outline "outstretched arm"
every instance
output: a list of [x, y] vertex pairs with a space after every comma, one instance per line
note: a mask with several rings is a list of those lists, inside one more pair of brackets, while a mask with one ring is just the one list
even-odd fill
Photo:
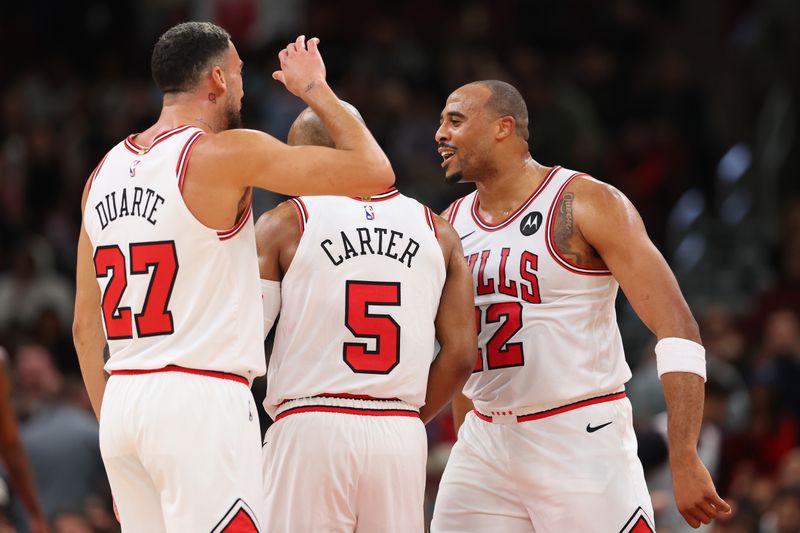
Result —
[[[82, 223], [79, 237], [76, 279], [75, 311], [73, 325], [73, 340], [76, 350], [82, 375], [95, 415], [99, 419], [107, 375], [103, 369], [107, 352], [107, 343], [102, 324], [100, 290], [96, 279], [93, 261], [92, 245], [85, 228]], [[84, 192], [83, 203], [84, 209], [88, 192], [88, 184]]]
[[447, 274], [435, 322], [436, 336], [440, 345], [440, 350], [430, 369], [425, 404], [419, 412], [423, 422], [427, 423], [460, 391], [472, 371], [477, 351], [477, 336], [474, 315], [474, 307], [472, 277], [464, 258], [461, 243], [454, 229], [444, 220], [437, 216], [440, 244], [445, 258]]
[[[619, 283], [629, 301], [641, 319], [659, 339], [678, 338], [689, 350], [702, 352], [699, 330], [673, 274], [663, 257], [650, 240], [638, 212], [622, 193], [610, 186], [588, 178], [579, 178], [566, 189], [575, 196], [569, 204], [562, 204], [563, 209], [574, 209], [575, 230], [597, 252]], [[685, 354], [672, 352], [674, 359], [665, 363], [673, 369], [663, 374], [662, 381], [668, 412], [668, 435], [670, 460], [673, 476], [673, 487], [678, 510], [693, 528], [731, 510], [717, 493], [710, 476], [697, 454], [697, 444], [702, 417], [704, 394], [704, 364], [696, 373], [676, 370], [682, 366], [674, 362]]]

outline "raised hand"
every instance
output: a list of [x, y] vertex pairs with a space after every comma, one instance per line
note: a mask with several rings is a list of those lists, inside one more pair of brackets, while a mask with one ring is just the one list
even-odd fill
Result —
[[312, 38], [306, 44], [305, 35], [300, 35], [296, 40], [279, 52], [280, 70], [273, 72], [273, 78], [282, 82], [291, 93], [303, 99], [307, 93], [320, 83], [325, 83], [326, 72], [324, 63], [318, 49], [319, 38]]

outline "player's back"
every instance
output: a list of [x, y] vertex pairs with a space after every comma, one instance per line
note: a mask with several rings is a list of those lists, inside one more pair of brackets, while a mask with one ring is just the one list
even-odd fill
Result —
[[437, 240], [435, 223], [430, 209], [392, 189], [367, 201], [345, 197], [301, 197], [293, 200], [302, 224], [302, 235], [292, 262], [282, 281], [281, 294], [281, 313], [268, 372], [268, 391], [264, 406], [273, 418], [279, 405], [287, 400], [330, 394], [342, 396], [363, 396], [398, 399], [418, 407], [424, 403], [428, 372], [435, 350], [435, 320], [445, 276], [444, 258]]
[[264, 373], [263, 347], [260, 341], [262, 314], [251, 207], [246, 209], [234, 227], [226, 230], [212, 229], [199, 222], [184, 203], [181, 190], [192, 147], [203, 134], [202, 130], [188, 125], [160, 134], [149, 148], [139, 147], [130, 136], [109, 152], [92, 175], [85, 210], [84, 223], [94, 250], [94, 265], [102, 295], [102, 315], [110, 351], [106, 369], [112, 371], [159, 369], [171, 365], [201, 370], [233, 373], [249, 379]]

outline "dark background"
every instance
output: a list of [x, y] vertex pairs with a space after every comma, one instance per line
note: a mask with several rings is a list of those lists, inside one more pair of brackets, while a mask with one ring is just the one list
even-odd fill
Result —
[[[797, 127], [800, 42], [800, 4], [795, 0], [539, 0], [369, 2], [305, 0], [150, 0], [110, 2], [5, 1], [0, 12], [0, 49], [4, 50], [0, 83], [0, 349], [5, 347], [14, 382], [14, 403], [46, 511], [58, 531], [114, 531], [96, 444], [96, 430], [80, 380], [70, 333], [81, 188], [103, 154], [127, 134], [145, 129], [157, 118], [161, 99], [149, 76], [150, 51], [159, 34], [177, 22], [209, 19], [229, 29], [245, 63], [244, 124], [282, 138], [303, 104], [271, 79], [278, 50], [300, 33], [318, 37], [332, 87], [360, 110], [395, 166], [399, 189], [440, 211], [471, 187], [444, 185], [433, 138], [446, 96], [461, 84], [478, 79], [503, 79], [519, 87], [531, 113], [531, 151], [536, 161], [579, 169], [620, 188], [641, 211], [650, 234], [670, 262], [701, 326], [710, 364], [701, 452], [723, 495], [737, 506], [735, 516], [712, 531], [800, 531], [800, 188]], [[661, 531], [681, 531], [665, 470], [663, 400], [655, 373], [652, 338], [621, 297], [617, 311], [634, 377], [627, 389], [634, 404], [637, 432]], [[429, 509], [453, 433], [447, 415], [430, 424]], [[12, 488], [9, 497], [0, 497], [0, 532], [22, 522]], [[275, 205], [281, 198], [263, 192], [256, 196], [255, 215]]]

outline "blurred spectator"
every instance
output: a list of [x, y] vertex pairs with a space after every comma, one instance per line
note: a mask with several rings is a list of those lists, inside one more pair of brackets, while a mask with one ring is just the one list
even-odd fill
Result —
[[8, 360], [6, 352], [0, 347], [0, 455], [13, 488], [24, 504], [28, 517], [28, 527], [32, 533], [43, 533], [47, 531], [46, 523], [40, 502], [36, 492], [30, 465], [22, 445], [15, 415], [12, 406], [11, 385], [8, 367]]
[[47, 265], [50, 261], [50, 247], [44, 241], [28, 240], [18, 246], [13, 255], [10, 273], [0, 274], [0, 331], [12, 327], [24, 331], [33, 329], [42, 312], [47, 309], [54, 311], [59, 319], [60, 329], [66, 331], [66, 325], [72, 322], [73, 290], [62, 274], [52, 271]]
[[22, 426], [22, 438], [30, 457], [45, 516], [51, 519], [58, 513], [83, 513], [86, 504], [90, 497], [104, 495], [108, 489], [99, 449], [99, 435], [97, 421], [89, 411], [71, 405], [65, 401], [64, 378], [55, 366], [51, 355], [40, 345], [22, 345], [16, 353], [16, 365], [20, 386], [20, 403], [27, 415]]

